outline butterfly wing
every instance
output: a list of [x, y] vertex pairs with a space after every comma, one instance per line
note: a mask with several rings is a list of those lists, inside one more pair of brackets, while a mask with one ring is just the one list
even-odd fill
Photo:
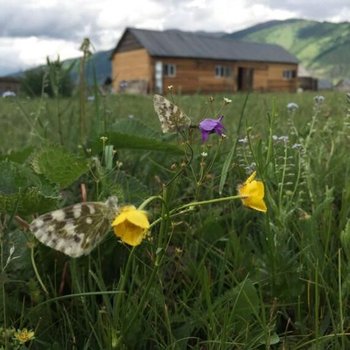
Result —
[[100, 243], [107, 233], [110, 227], [111, 221], [115, 208], [108, 207], [107, 203], [99, 202], [87, 202], [77, 204], [61, 209], [44, 214], [33, 220], [30, 225], [30, 229], [37, 239], [44, 244], [71, 257], [77, 257], [88, 254]]
[[161, 127], [163, 133], [167, 133], [176, 132], [180, 130], [190, 126], [191, 122], [190, 118], [182, 112], [180, 108], [174, 104], [164, 97], [160, 95], [155, 94], [153, 100], [154, 104], [154, 108], [158, 116], [160, 121]]

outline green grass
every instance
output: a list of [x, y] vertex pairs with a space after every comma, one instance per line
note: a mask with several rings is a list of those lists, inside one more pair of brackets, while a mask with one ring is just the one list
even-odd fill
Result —
[[[322, 105], [315, 105], [312, 93], [298, 94], [259, 94], [227, 96], [233, 100], [231, 104], [223, 106], [223, 95], [216, 95], [212, 103], [206, 95], [172, 97], [197, 125], [201, 120], [223, 114], [226, 138], [210, 135], [208, 143], [202, 144], [198, 129], [180, 135], [162, 135], [151, 96], [98, 96], [94, 102], [86, 102], [82, 121], [79, 116], [82, 106], [78, 99], [0, 99], [0, 234], [1, 244], [0, 313], [1, 317], [0, 346], [9, 349], [21, 347], [13, 339], [13, 328], [35, 330], [35, 339], [25, 345], [31, 349], [321, 349], [349, 349], [350, 245], [350, 199], [349, 164], [350, 104], [343, 93], [327, 93]], [[148, 239], [134, 249], [122, 244], [110, 233], [104, 242], [87, 257], [72, 259], [37, 242], [16, 218], [29, 222], [38, 214], [81, 201], [81, 183], [86, 187], [88, 200], [103, 200], [114, 193], [122, 204], [139, 205], [151, 197], [156, 196], [146, 207], [153, 225]], [[168, 217], [187, 204], [235, 195], [238, 187], [254, 168], [265, 185], [266, 214], [243, 207], [240, 199], [197, 206]], [[294, 101], [300, 108], [290, 113], [285, 106]], [[101, 136], [109, 137], [104, 143]]]

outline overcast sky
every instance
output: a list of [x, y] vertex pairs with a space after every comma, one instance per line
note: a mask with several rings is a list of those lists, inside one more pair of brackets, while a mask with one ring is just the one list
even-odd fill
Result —
[[123, 1], [115, 0], [0, 0], [0, 76], [41, 64], [46, 61], [46, 56], [56, 58], [59, 54], [61, 59], [80, 56], [79, 47], [85, 37], [89, 38], [97, 51], [112, 49], [115, 45], [126, 26], [161, 30], [173, 28], [185, 30], [223, 31], [228, 33], [247, 28], [252, 25], [274, 19], [301, 18], [335, 22], [350, 21], [350, 0], [333, 0], [326, 6], [319, 0], [129, 0]]

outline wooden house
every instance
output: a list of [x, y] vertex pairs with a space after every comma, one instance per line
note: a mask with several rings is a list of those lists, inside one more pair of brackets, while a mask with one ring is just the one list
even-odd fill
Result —
[[128, 91], [129, 87], [134, 88], [141, 85], [140, 92], [151, 93], [155, 92], [162, 93], [172, 84], [177, 92], [187, 93], [194, 93], [198, 92], [209, 93], [247, 91], [283, 91], [294, 92], [297, 88], [297, 76], [298, 62], [297, 58], [278, 45], [251, 43], [176, 30], [160, 31], [127, 28], [122, 35], [111, 55], [113, 88], [115, 92]]
[[313, 76], [306, 68], [301, 65], [299, 65], [298, 70], [298, 87], [301, 91], [310, 90], [314, 91], [318, 90], [318, 79]]
[[19, 93], [20, 87], [20, 83], [19, 79], [12, 77], [0, 77], [0, 96], [1, 96], [6, 92], [11, 92], [17, 94]]

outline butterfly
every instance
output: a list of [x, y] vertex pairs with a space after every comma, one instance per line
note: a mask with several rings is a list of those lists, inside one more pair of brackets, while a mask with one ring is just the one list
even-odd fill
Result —
[[106, 202], [84, 202], [46, 213], [33, 220], [29, 226], [30, 230], [40, 242], [71, 257], [77, 257], [88, 254], [101, 242], [108, 232], [112, 221], [118, 213], [118, 202], [116, 197], [113, 196], [108, 198]]
[[190, 127], [191, 123], [191, 119], [187, 115], [182, 112], [180, 108], [161, 95], [155, 94], [153, 98], [154, 106], [155, 110], [158, 115], [160, 121], [162, 132], [165, 133], [177, 132], [182, 129]]

